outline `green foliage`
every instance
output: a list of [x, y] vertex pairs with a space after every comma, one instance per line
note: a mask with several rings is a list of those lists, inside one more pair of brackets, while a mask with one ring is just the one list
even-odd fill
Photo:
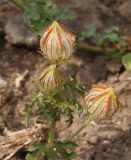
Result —
[[59, 141], [57, 142], [56, 142], [55, 146], [56, 150], [60, 153], [61, 157], [62, 160], [71, 160], [76, 158], [77, 156], [75, 152], [74, 151], [75, 149], [78, 145], [75, 143], [71, 141], [66, 141], [68, 142], [63, 143]]
[[83, 31], [81, 32], [79, 37], [79, 41], [82, 41], [88, 38], [95, 38], [96, 34], [97, 34], [96, 31], [96, 27], [93, 25], [87, 25], [89, 26], [85, 26]]
[[99, 33], [97, 32], [97, 28], [93, 25], [87, 25], [89, 26], [85, 26], [84, 30], [80, 33], [80, 40], [84, 40], [90, 38], [94, 38], [95, 42], [97, 46], [102, 46], [106, 43], [107, 46], [109, 47], [110, 44], [114, 43], [118, 43], [123, 47], [127, 46], [126, 45], [126, 44], [125, 40], [119, 35], [119, 28], [115, 26], [111, 26], [110, 28], [106, 29], [101, 33]]
[[112, 43], [113, 44], [113, 48], [117, 42], [118, 43], [122, 46], [120, 47], [124, 47], [126, 46], [126, 42], [125, 41], [119, 34], [119, 28], [118, 28], [114, 26], [113, 26], [109, 28], [104, 31], [103, 33], [99, 34], [96, 35], [96, 44], [99, 46], [103, 47], [105, 44], [106, 46], [104, 47], [109, 47]]
[[72, 20], [76, 17], [75, 16], [73, 12], [68, 10], [68, 9], [61, 8], [59, 9], [57, 5], [54, 3], [50, 1], [42, 0], [24, 0], [24, 2], [23, 4], [23, 0], [12, 0], [12, 2], [24, 10], [24, 20], [25, 22], [28, 26], [30, 28], [33, 30], [37, 31], [39, 34], [42, 33], [43, 29], [53, 22], [55, 20], [66, 20], [64, 19]]
[[[102, 51], [107, 57], [111, 59], [117, 57], [121, 57], [127, 44], [125, 40], [124, 40], [122, 36], [120, 36], [119, 32], [119, 28], [115, 26], [111, 26], [110, 28], [104, 30], [103, 32], [99, 33], [94, 25], [88, 25], [90, 26], [86, 26], [82, 32], [80, 34], [79, 41], [84, 41], [82, 40], [90, 39], [94, 44], [95, 42], [96, 46], [100, 47]], [[118, 43], [120, 46], [120, 48], [118, 47], [117, 46]]]
[[26, 160], [42, 160], [46, 153], [47, 153], [48, 149], [47, 143], [43, 143], [41, 144], [36, 144], [28, 148], [28, 151], [31, 152], [26, 155]]
[[71, 141], [68, 141], [64, 143], [59, 141], [57, 141], [51, 146], [47, 143], [46, 142], [41, 144], [36, 144], [30, 147], [28, 150], [30, 153], [29, 152], [26, 156], [26, 160], [41, 160], [46, 157], [51, 160], [57, 160], [58, 154], [58, 152], [62, 160], [71, 160], [76, 158], [76, 153], [74, 151], [75, 149], [78, 145], [75, 143]]
[[64, 19], [72, 20], [76, 18], [75, 13], [74, 12], [69, 10], [69, 9], [62, 8], [58, 9], [57, 7], [57, 12], [56, 19], [59, 20], [66, 20]]
[[37, 101], [38, 97], [39, 94], [37, 93], [33, 95], [32, 98], [26, 101], [25, 104], [27, 106], [27, 110], [25, 114], [25, 127], [27, 128], [29, 124], [30, 115], [31, 115], [32, 108]]
[[124, 66], [127, 70], [131, 71], [131, 53], [129, 53], [125, 55], [122, 57], [122, 62]]
[[[78, 114], [82, 114], [83, 109], [81, 105], [77, 100], [76, 95], [82, 96], [84, 94], [84, 90], [85, 88], [83, 84], [77, 83], [74, 79], [70, 78], [65, 81], [63, 91], [59, 93], [58, 92], [47, 95], [41, 91], [37, 91], [35, 95], [33, 95], [31, 99], [25, 102], [28, 108], [27, 112], [25, 115], [25, 123], [27, 128], [29, 121], [29, 120], [34, 104], [36, 104], [37, 105], [40, 112], [48, 121], [50, 123], [54, 126], [56, 122], [60, 120], [62, 115], [64, 115], [67, 117], [66, 121], [68, 125], [66, 126], [69, 127], [73, 122], [74, 114], [77, 110]], [[52, 136], [49, 136], [48, 143], [36, 144], [32, 146], [28, 149], [30, 151], [29, 152], [26, 157], [26, 160], [41, 160], [45, 157], [51, 160], [57, 160], [59, 154], [62, 160], [71, 160], [76, 158], [76, 154], [74, 151], [77, 146], [74, 142], [70, 141], [63, 142], [57, 141], [52, 141], [53, 136], [55, 127], [53, 128], [50, 129], [50, 134], [48, 134]]]
[[85, 88], [84, 84], [80, 83], [77, 83], [74, 79], [70, 77], [70, 78], [67, 79], [64, 84], [65, 90], [66, 88], [69, 93], [74, 93], [72, 94], [76, 93], [82, 96], [84, 95], [84, 92]]
[[[37, 93], [36, 94], [32, 96], [33, 97], [24, 104], [26, 104], [28, 108], [26, 113], [25, 116], [25, 126], [28, 127], [29, 121], [30, 116], [32, 111], [33, 105], [36, 103], [42, 115], [50, 122], [55, 121], [59, 121], [61, 117], [61, 115], [65, 115], [67, 118], [66, 123], [67, 121], [69, 127], [73, 122], [73, 117], [74, 111], [77, 111], [79, 115], [83, 112], [83, 108], [79, 102], [78, 101], [76, 97], [77, 96], [79, 95], [82, 96], [84, 95], [84, 90], [85, 88], [83, 84], [79, 83], [77, 83], [74, 79], [70, 78], [66, 80], [64, 84], [64, 88], [63, 92], [59, 93], [54, 93], [49, 96], [45, 95], [42, 91], [37, 91]], [[66, 92], [66, 96], [65, 94]]]

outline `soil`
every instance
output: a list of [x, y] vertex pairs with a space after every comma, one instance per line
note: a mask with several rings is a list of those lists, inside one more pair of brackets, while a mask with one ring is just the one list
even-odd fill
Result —
[[[131, 160], [131, 72], [125, 71], [124, 67], [121, 64], [120, 60], [107, 60], [104, 56], [92, 53], [80, 52], [76, 50], [72, 59], [67, 64], [63, 65], [62, 69], [66, 74], [70, 74], [79, 81], [85, 82], [88, 90], [90, 88], [92, 83], [101, 83], [110, 85], [114, 87], [119, 95], [122, 102], [126, 107], [115, 114], [113, 118], [101, 124], [99, 124], [92, 122], [89, 127], [82, 132], [75, 140], [80, 145], [77, 149], [78, 157], [76, 160]], [[27, 28], [22, 33], [18, 31], [19, 34], [14, 33], [15, 19], [18, 16], [22, 18], [20, 11], [14, 7], [11, 3], [5, 0], [1, 0], [0, 3], [0, 136], [5, 136], [5, 129], [12, 131], [18, 131], [24, 128], [23, 117], [26, 108], [24, 101], [29, 98], [34, 90], [34, 86], [33, 79], [37, 72], [41, 67], [45, 67], [48, 63], [39, 53], [39, 47], [36, 47], [36, 37], [31, 35], [35, 40], [29, 41], [26, 33], [29, 32]], [[84, 0], [80, 1], [72, 0], [56, 0], [56, 3], [61, 7], [67, 7], [72, 10], [74, 10], [77, 16], [76, 20], [63, 22], [67, 26], [78, 34], [85, 24], [93, 23], [101, 30], [110, 26], [115, 25], [120, 28], [122, 35], [131, 35], [131, 22], [130, 18], [131, 14], [131, 0], [106, 0], [108, 1], [100, 0]], [[67, 130], [63, 125], [64, 121], [63, 119], [58, 125], [57, 137], [63, 139], [76, 129], [87, 115], [84, 112], [80, 118], [75, 116], [74, 124]], [[13, 33], [13, 38], [17, 38], [12, 40], [10, 32]], [[12, 24], [7, 30], [7, 24]], [[21, 21], [20, 21], [20, 26], [25, 24]], [[17, 36], [24, 36], [22, 40]], [[36, 115], [34, 113], [32, 117], [33, 119]], [[26, 43], [22, 42], [27, 39]], [[17, 22], [15, 26], [19, 26]], [[18, 44], [15, 40], [19, 40]], [[13, 20], [14, 23], [9, 23]], [[19, 80], [22, 75], [22, 80]]]

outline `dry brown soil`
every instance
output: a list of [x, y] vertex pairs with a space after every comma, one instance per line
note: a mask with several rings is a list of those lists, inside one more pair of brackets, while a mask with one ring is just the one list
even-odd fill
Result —
[[[73, 76], [79, 81], [81, 81], [85, 83], [88, 89], [90, 88], [92, 83], [102, 83], [110, 85], [114, 87], [118, 93], [122, 101], [127, 107], [117, 113], [112, 119], [101, 124], [97, 124], [94, 122], [75, 139], [79, 146], [77, 149], [78, 155], [77, 160], [131, 160], [131, 73], [126, 71], [119, 61], [121, 60], [113, 60], [109, 61], [103, 56], [93, 53], [81, 52], [75, 51], [74, 56], [63, 68], [64, 72]], [[16, 131], [24, 128], [23, 121], [23, 116], [25, 109], [24, 101], [31, 96], [34, 89], [34, 86], [32, 81], [34, 76], [41, 66], [42, 68], [48, 64], [38, 52], [39, 47], [33, 47], [35, 40], [30, 45], [30, 40], [25, 43], [24, 39], [25, 37], [28, 39], [27, 35], [22, 34], [24, 38], [22, 40], [18, 38], [20, 35], [14, 32], [14, 27], [21, 29], [22, 21], [18, 26], [17, 19], [14, 20], [12, 26], [12, 19], [18, 16], [21, 17], [21, 15], [17, 9], [6, 0], [0, 0], [0, 79], [2, 86], [0, 83], [0, 135], [4, 137], [4, 132], [5, 128], [11, 131]], [[131, 0], [59, 0], [55, 0], [60, 7], [67, 7], [75, 11], [77, 16], [76, 20], [72, 22], [68, 21], [64, 22], [70, 29], [77, 33], [81, 30], [84, 25], [92, 23], [96, 25], [101, 30], [115, 24], [120, 28], [122, 35], [131, 35]], [[84, 112], [80, 118], [75, 116], [74, 124], [68, 130], [63, 127], [64, 119], [58, 125], [58, 135], [62, 140], [78, 127], [86, 115]], [[22, 74], [24, 77], [18, 87], [17, 81]], [[10, 32], [14, 35], [15, 40], [10, 38]], [[6, 27], [9, 22], [10, 27]], [[28, 28], [24, 33], [28, 32]], [[11, 45], [14, 41], [15, 45]], [[15, 21], [17, 25], [15, 26]], [[20, 159], [24, 160], [24, 158]]]

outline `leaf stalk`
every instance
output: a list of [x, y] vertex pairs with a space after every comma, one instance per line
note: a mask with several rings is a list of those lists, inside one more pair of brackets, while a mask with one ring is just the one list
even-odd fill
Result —
[[55, 133], [56, 127], [56, 123], [57, 122], [53, 121], [51, 123], [49, 134], [48, 143], [51, 147], [53, 145], [54, 141]]
[[69, 137], [68, 140], [72, 140], [73, 139], [79, 134], [80, 134], [81, 130], [82, 132], [84, 128], [85, 129], [90, 123], [93, 119], [93, 116], [90, 114], [87, 119], [85, 119], [84, 123]]

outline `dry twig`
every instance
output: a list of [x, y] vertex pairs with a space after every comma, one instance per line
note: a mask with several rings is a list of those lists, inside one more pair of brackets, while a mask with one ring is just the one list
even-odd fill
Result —
[[21, 149], [25, 149], [26, 150], [28, 146], [32, 144], [41, 142], [41, 141], [46, 139], [46, 127], [41, 124], [38, 124], [32, 127], [33, 128], [24, 129], [15, 132], [5, 131], [6, 136], [0, 136], [0, 160], [12, 160], [12, 159]]

